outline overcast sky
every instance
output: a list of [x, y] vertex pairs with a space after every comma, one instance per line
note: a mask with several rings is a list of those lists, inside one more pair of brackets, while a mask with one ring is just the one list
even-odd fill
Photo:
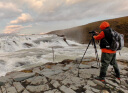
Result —
[[110, 19], [119, 17], [128, 16], [128, 0], [0, 0], [0, 33], [10, 33], [29, 34], [35, 34], [44, 33], [55, 30], [64, 29], [82, 25], [93, 22], [106, 19]]

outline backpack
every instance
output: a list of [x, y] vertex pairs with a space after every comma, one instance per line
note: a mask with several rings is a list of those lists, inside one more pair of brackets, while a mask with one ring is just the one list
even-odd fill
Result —
[[110, 46], [110, 49], [114, 51], [121, 50], [124, 46], [124, 35], [119, 33], [114, 30], [110, 29], [111, 31], [112, 38], [112, 42]]

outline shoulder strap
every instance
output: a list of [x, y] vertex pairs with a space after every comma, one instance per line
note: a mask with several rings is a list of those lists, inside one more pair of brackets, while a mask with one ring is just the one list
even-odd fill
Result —
[[[108, 28], [109, 29], [112, 30], [112, 28], [108, 27], [107, 28], [103, 30], [103, 31], [106, 36], [107, 33]], [[108, 41], [107, 41], [105, 37], [104, 38], [105, 42], [110, 45]]]

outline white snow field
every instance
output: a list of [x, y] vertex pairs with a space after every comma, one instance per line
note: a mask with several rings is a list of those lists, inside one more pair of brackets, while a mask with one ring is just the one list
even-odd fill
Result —
[[[63, 39], [63, 37], [59, 37], [55, 35], [25, 35], [19, 36], [21, 35], [15, 35], [11, 34], [9, 35], [0, 35], [0, 76], [2, 76], [11, 71], [18, 70], [32, 66], [37, 66], [35, 65], [43, 64], [49, 62], [59, 62], [65, 59], [74, 59], [82, 57], [86, 49], [88, 44], [80, 44], [74, 41], [68, 40], [66, 41], [70, 44], [68, 45]], [[117, 51], [117, 59], [123, 59], [128, 60], [128, 48], [123, 48], [121, 51], [121, 57]], [[85, 57], [95, 57], [95, 53], [94, 49], [92, 45], [91, 44], [85, 55]], [[101, 55], [101, 51], [98, 45], [97, 44], [98, 55], [99, 53], [99, 59]], [[53, 54], [54, 56], [54, 61], [53, 58]]]

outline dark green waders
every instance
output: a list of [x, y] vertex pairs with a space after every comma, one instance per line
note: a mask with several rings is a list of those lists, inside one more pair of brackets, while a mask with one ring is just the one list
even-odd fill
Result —
[[119, 78], [120, 76], [120, 74], [117, 62], [116, 61], [116, 53], [111, 54], [109, 53], [102, 53], [101, 60], [101, 66], [100, 73], [100, 77], [105, 77], [106, 76], [106, 72], [109, 65], [109, 64], [113, 66], [116, 76], [117, 77]]

